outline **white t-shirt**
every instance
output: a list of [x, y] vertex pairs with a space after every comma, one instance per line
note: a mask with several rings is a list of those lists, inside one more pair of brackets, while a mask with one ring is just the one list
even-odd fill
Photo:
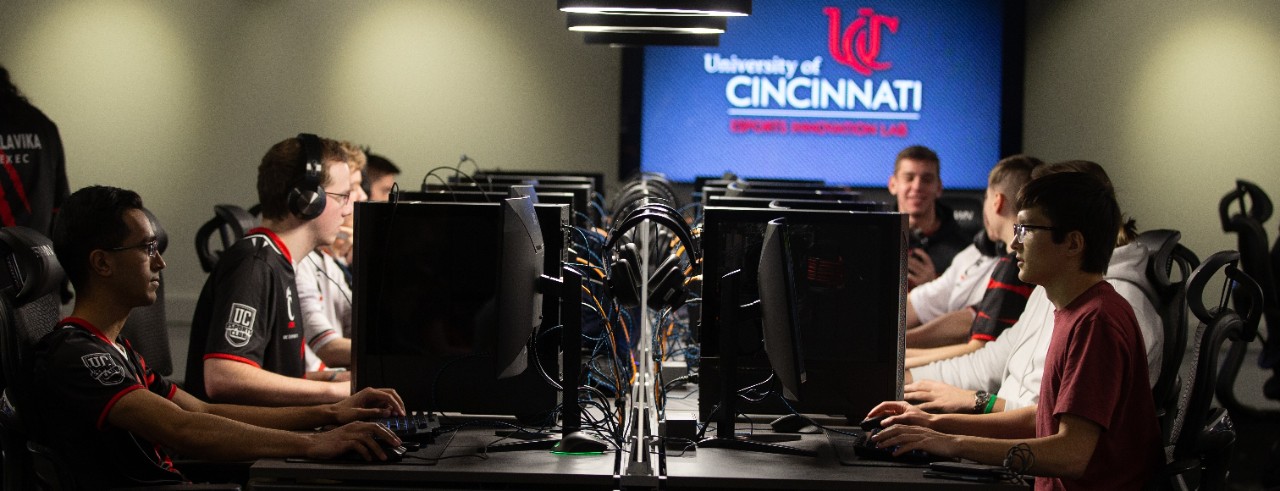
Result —
[[296, 277], [297, 289], [301, 306], [306, 344], [305, 354], [307, 371], [318, 371], [324, 369], [323, 363], [314, 352], [334, 340], [346, 337], [350, 334], [352, 319], [352, 294], [344, 278], [343, 270], [331, 256], [312, 250], [296, 267]]
[[980, 302], [991, 274], [999, 258], [981, 254], [975, 246], [970, 245], [958, 253], [943, 274], [933, 280], [918, 286], [908, 293], [911, 304], [922, 324], [948, 313], [974, 305]]

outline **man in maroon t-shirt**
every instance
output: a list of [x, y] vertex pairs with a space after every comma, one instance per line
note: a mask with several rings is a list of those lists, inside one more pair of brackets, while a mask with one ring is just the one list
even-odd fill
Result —
[[1011, 466], [1013, 472], [1038, 476], [1035, 489], [1140, 489], [1152, 479], [1163, 462], [1152, 394], [1149, 386], [1143, 338], [1131, 307], [1103, 278], [1121, 220], [1112, 188], [1090, 174], [1068, 172], [1045, 176], [1029, 182], [1020, 195], [1013, 247], [1022, 280], [1043, 286], [1056, 309], [1053, 336], [1045, 362], [1039, 402], [1037, 407], [993, 414], [930, 415], [901, 401], [890, 401], [877, 406], [870, 415], [891, 415], [883, 424], [894, 425], [871, 438], [879, 445], [895, 447], [898, 453], [918, 449], [938, 455]]

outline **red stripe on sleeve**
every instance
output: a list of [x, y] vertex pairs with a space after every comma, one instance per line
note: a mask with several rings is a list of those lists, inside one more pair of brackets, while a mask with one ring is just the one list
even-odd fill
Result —
[[110, 411], [114, 406], [122, 397], [135, 390], [142, 389], [141, 385], [131, 385], [118, 393], [110, 399], [101, 412], [97, 422], [97, 429], [101, 430], [104, 429]]
[[203, 358], [204, 360], [215, 359], [224, 359], [238, 362], [248, 364], [256, 368], [261, 368], [261, 366], [258, 362], [242, 357], [234, 355], [221, 353], [208, 353]]

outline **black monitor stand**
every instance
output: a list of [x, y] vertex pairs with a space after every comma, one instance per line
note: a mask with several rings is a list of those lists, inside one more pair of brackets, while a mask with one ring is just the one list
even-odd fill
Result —
[[[582, 407], [578, 400], [578, 389], [581, 385], [580, 377], [582, 362], [582, 337], [581, 294], [583, 276], [570, 266], [561, 266], [561, 280], [543, 275], [539, 287], [544, 290], [544, 294], [550, 294], [557, 289], [560, 301], [556, 319], [549, 319], [552, 326], [558, 320], [562, 327], [561, 334], [562, 346], [561, 350], [562, 432], [560, 440], [551, 438], [494, 445], [487, 447], [487, 453], [527, 450], [551, 450], [564, 453], [598, 453], [606, 451], [608, 447], [606, 443], [588, 437], [581, 430]], [[563, 448], [561, 442], [573, 442], [573, 449]]]
[[775, 443], [782, 441], [794, 441], [801, 438], [796, 435], [736, 435], [737, 375], [736, 330], [754, 315], [758, 317], [759, 301], [739, 306], [737, 300], [741, 270], [734, 270], [724, 275], [720, 280], [721, 330], [719, 334], [720, 344], [720, 363], [721, 385], [719, 407], [715, 414], [716, 436], [700, 440], [696, 446], [703, 448], [717, 448], [803, 456], [817, 456], [817, 451], [805, 450]]

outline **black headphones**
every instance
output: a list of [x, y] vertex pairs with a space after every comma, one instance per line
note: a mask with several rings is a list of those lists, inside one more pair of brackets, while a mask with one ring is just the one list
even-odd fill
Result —
[[[633, 228], [647, 221], [661, 225], [678, 239], [692, 265], [696, 262], [697, 255], [689, 227], [682, 216], [667, 204], [648, 201], [636, 207], [615, 225], [605, 246], [607, 250], [618, 245], [611, 261], [607, 283], [616, 303], [623, 307], [630, 308], [640, 306], [640, 279], [643, 273], [640, 269], [642, 250], [629, 238], [623, 239]], [[689, 294], [685, 284], [687, 276], [681, 266], [679, 250], [672, 250], [670, 254], [656, 266], [648, 276], [648, 306], [656, 310], [666, 306], [677, 308], [683, 305]], [[654, 241], [659, 244], [670, 241], [669, 235], [659, 232]]]
[[297, 138], [302, 148], [305, 159], [303, 180], [292, 187], [289, 192], [287, 199], [289, 211], [303, 220], [311, 220], [319, 216], [326, 207], [326, 194], [323, 189], [321, 179], [323, 166], [322, 157], [322, 144], [320, 139], [317, 135], [308, 133], [300, 133]]

